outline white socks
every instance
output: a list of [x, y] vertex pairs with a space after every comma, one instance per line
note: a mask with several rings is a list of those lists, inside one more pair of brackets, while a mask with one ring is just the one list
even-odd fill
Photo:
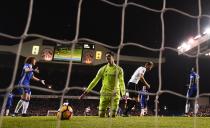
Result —
[[25, 101], [21, 99], [20, 101], [19, 99], [19, 102], [17, 104], [14, 112], [17, 113], [18, 113], [21, 107], [23, 107], [22, 110], [22, 114], [26, 114], [29, 104], [29, 101]]
[[185, 107], [185, 113], [188, 113], [190, 108], [190, 104], [186, 104]]
[[6, 109], [6, 111], [5, 115], [8, 116], [9, 114], [9, 109]]
[[144, 116], [145, 115], [145, 111], [146, 110], [142, 109], [141, 110], [140, 116]]
[[195, 104], [194, 113], [197, 114], [199, 107], [199, 105], [197, 104]]
[[29, 101], [24, 101], [23, 104], [22, 114], [26, 114], [29, 104]]
[[[196, 103], [194, 106], [194, 114], [197, 114], [199, 107], [198, 103], [197, 105]], [[190, 104], [186, 104], [185, 107], [185, 113], [188, 113], [190, 108]]]
[[23, 101], [24, 100], [20, 99], [16, 106], [15, 111], [13, 112], [18, 113], [20, 109], [23, 105]]

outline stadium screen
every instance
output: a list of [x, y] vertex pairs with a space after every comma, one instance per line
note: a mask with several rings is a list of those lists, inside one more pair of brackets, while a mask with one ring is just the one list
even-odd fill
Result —
[[82, 58], [82, 56], [83, 46], [78, 44], [75, 47], [75, 48], [72, 52], [71, 47], [69, 44], [68, 46], [66, 45], [56, 46], [54, 52], [53, 60], [56, 61], [70, 61], [77, 62], [81, 62]]

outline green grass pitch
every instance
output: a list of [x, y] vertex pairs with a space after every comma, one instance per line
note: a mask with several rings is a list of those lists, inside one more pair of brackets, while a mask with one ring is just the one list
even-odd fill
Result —
[[[60, 121], [60, 128], [210, 128], [210, 118], [208, 117], [156, 117], [127, 117], [105, 118], [101, 118], [94, 116], [87, 117], [83, 116], [75, 116], [70, 120]], [[2, 121], [2, 125], [0, 128], [56, 128], [56, 124], [58, 123], [56, 117], [35, 116], [33, 117], [1, 117]]]

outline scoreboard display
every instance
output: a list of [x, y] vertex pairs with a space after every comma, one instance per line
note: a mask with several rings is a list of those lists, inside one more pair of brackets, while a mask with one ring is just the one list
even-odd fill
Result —
[[53, 60], [56, 61], [70, 61], [77, 62], [81, 62], [82, 58], [82, 52], [83, 50], [82, 45], [76, 45], [74, 49], [72, 51], [72, 49], [70, 45], [59, 45], [61, 46], [56, 46], [54, 52]]
[[[72, 49], [72, 44], [61, 44], [46, 40], [40, 39], [34, 39], [23, 43], [22, 49], [20, 55], [24, 57], [30, 56], [34, 56], [38, 60], [43, 62], [58, 63], [62, 63], [66, 64], [70, 61], [77, 64], [92, 65], [97, 65], [106, 63], [105, 54], [103, 54], [109, 51], [109, 49], [99, 44], [90, 43], [85, 41], [76, 43], [74, 49]], [[4, 52], [4, 51], [9, 52], [16, 54], [16, 49], [18, 48], [18, 44], [14, 44], [16, 45], [0, 45], [1, 51]]]

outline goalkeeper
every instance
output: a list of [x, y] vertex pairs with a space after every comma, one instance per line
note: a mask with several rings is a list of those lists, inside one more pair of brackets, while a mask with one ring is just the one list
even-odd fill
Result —
[[105, 114], [108, 107], [110, 106], [111, 113], [110, 117], [114, 117], [116, 116], [119, 104], [120, 98], [125, 95], [125, 89], [124, 78], [123, 69], [115, 64], [114, 61], [114, 54], [111, 52], [107, 52], [106, 54], [106, 58], [107, 62], [109, 63], [100, 68], [97, 74], [93, 80], [89, 85], [88, 87], [80, 97], [81, 100], [82, 98], [94, 88], [100, 79], [102, 79], [102, 86], [100, 92], [99, 115], [99, 117], [105, 117]]

